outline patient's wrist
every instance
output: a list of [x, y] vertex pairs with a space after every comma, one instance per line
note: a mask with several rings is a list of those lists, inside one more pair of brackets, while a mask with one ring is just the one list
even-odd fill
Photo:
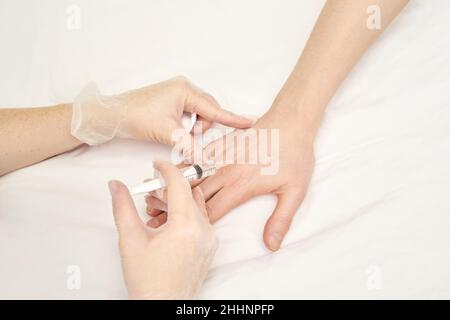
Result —
[[300, 135], [314, 142], [314, 140], [320, 126], [325, 108], [317, 102], [305, 96], [294, 94], [293, 95], [280, 92], [269, 111], [267, 112], [273, 117], [277, 123], [281, 123], [285, 127], [292, 127], [293, 130], [297, 130]]

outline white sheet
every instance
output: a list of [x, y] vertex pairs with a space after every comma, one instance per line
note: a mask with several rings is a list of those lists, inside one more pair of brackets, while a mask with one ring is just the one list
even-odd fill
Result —
[[[330, 104], [316, 143], [317, 163], [307, 198], [298, 213], [283, 247], [278, 253], [270, 254], [262, 245], [262, 229], [275, 203], [270, 196], [259, 197], [234, 210], [215, 225], [220, 242], [220, 248], [200, 298], [450, 298], [450, 40], [448, 36], [450, 4], [447, 0], [412, 0], [402, 14], [360, 62]], [[295, 62], [320, 11], [323, 1], [242, 1], [234, 0], [162, 1], [3, 1], [0, 5], [0, 36], [2, 81], [0, 87], [0, 106], [32, 106], [70, 101], [88, 80], [96, 80], [106, 93], [129, 89], [180, 74], [186, 75], [234, 111], [260, 115], [267, 109]], [[91, 148], [84, 147], [0, 178], [0, 298], [126, 298], [122, 281], [116, 239], [106, 182], [114, 177], [132, 185], [150, 175], [151, 159], [169, 156], [166, 148], [147, 143], [122, 140]], [[73, 3], [81, 8], [81, 30], [66, 29], [67, 7]], [[81, 290], [69, 290], [66, 286], [68, 265], [81, 267]], [[144, 202], [139, 198], [138, 206], [143, 212]]]

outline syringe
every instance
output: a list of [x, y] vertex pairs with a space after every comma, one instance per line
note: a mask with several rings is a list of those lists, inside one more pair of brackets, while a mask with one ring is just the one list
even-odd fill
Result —
[[[217, 169], [214, 165], [202, 165], [194, 164], [190, 166], [180, 170], [187, 181], [192, 181], [204, 178], [215, 174]], [[165, 183], [162, 178], [157, 178], [144, 182], [143, 184], [133, 187], [129, 188], [131, 195], [141, 194], [142, 193], [146, 193], [160, 189], [166, 187]]]

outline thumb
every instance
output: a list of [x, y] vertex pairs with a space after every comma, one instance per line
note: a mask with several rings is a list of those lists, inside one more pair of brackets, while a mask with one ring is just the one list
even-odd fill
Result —
[[121, 182], [112, 180], [108, 184], [112, 199], [113, 214], [120, 239], [125, 239], [138, 238], [146, 235], [144, 225], [138, 214], [133, 201], [127, 187]]
[[290, 227], [292, 220], [304, 197], [300, 194], [292, 192], [288, 193], [287, 192], [278, 195], [278, 202], [272, 214], [266, 224], [264, 232], [264, 242], [269, 249], [276, 252], [280, 247], [282, 242]]

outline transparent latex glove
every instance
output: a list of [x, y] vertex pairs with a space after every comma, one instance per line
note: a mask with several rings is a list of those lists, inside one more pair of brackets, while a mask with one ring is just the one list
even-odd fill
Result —
[[203, 283], [215, 253], [216, 249], [216, 238], [208, 219], [203, 195], [199, 187], [192, 190], [189, 184], [174, 165], [167, 162], [154, 162], [155, 169], [159, 170], [167, 186], [169, 219], [163, 228], [152, 229], [145, 225], [139, 216], [127, 188], [121, 183], [113, 180], [109, 183], [112, 199], [114, 216], [119, 236], [119, 244], [122, 261], [123, 272], [130, 299], [190, 299], [194, 297]]
[[[254, 128], [257, 133], [259, 129], [278, 130], [279, 135], [278, 142], [271, 140], [271, 135], [268, 130], [268, 144], [267, 150], [271, 153], [271, 165], [265, 164], [258, 160], [255, 164], [249, 163], [249, 144], [243, 144], [244, 148], [237, 148], [237, 144], [229, 146], [229, 137], [216, 140], [205, 148], [206, 157], [213, 159], [218, 164], [223, 163], [224, 159], [233, 160], [234, 164], [222, 166], [216, 174], [203, 180], [198, 184], [192, 184], [201, 188], [206, 200], [206, 206], [210, 221], [215, 222], [231, 210], [253, 197], [264, 194], [274, 194], [277, 198], [277, 203], [272, 214], [266, 223], [263, 236], [265, 244], [270, 250], [275, 251], [279, 249], [294, 217], [306, 194], [315, 163], [313, 144], [314, 138], [307, 126], [298, 121], [295, 115], [285, 114], [281, 115], [273, 111], [270, 111], [256, 122], [252, 129], [234, 131], [228, 136], [237, 136], [241, 138]], [[154, 217], [151, 223], [155, 227], [163, 225], [167, 218], [166, 205], [167, 195], [159, 196], [152, 194], [146, 197], [148, 215]], [[266, 145], [267, 141], [261, 141], [258, 134], [258, 152], [261, 144]], [[267, 168], [263, 175], [262, 168]], [[274, 167], [274, 161], [278, 161]], [[266, 170], [271, 167], [275, 169]]]
[[210, 127], [213, 121], [235, 128], [246, 128], [251, 126], [251, 120], [222, 109], [214, 98], [193, 85], [186, 78], [179, 76], [166, 81], [113, 96], [101, 96], [95, 84], [91, 83], [78, 95], [73, 104], [73, 114], [71, 128], [72, 135], [79, 140], [91, 145], [96, 145], [110, 140], [116, 137], [128, 138], [151, 141], [173, 146], [183, 140], [185, 144], [193, 144], [193, 138], [182, 125], [181, 120], [184, 112], [197, 113], [197, 126], [201, 122], [203, 131]]

